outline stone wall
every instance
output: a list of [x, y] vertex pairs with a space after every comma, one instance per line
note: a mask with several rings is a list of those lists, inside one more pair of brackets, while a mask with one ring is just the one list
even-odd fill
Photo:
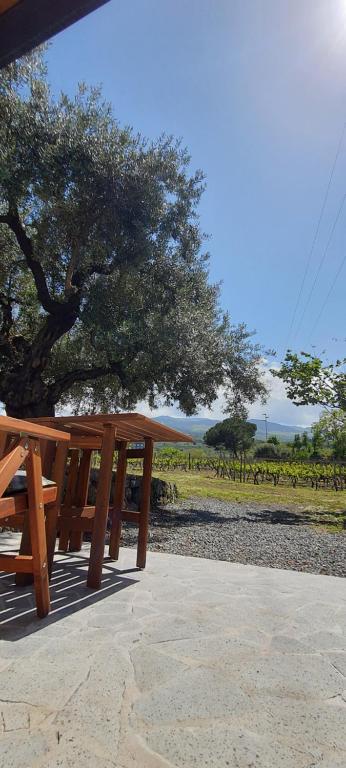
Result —
[[[174, 502], [177, 498], [177, 486], [173, 483], [169, 483], [161, 479], [153, 477], [151, 485], [151, 504], [152, 508]], [[137, 475], [127, 475], [126, 480], [126, 485], [125, 494], [126, 504], [129, 509], [138, 509], [140, 500], [141, 482], [142, 478]], [[88, 499], [88, 503], [92, 505], [96, 504], [95, 503], [99, 469], [91, 469], [90, 484]], [[116, 473], [113, 472], [111, 495], [110, 502], [113, 503], [113, 492]]]

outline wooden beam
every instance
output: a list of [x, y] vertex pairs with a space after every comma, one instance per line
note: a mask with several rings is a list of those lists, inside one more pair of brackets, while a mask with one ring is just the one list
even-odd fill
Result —
[[[78, 477], [79, 457], [79, 450], [72, 450], [70, 456], [70, 463], [68, 468], [66, 489], [64, 501], [64, 506], [68, 508], [73, 506], [76, 490]], [[69, 532], [66, 527], [60, 528], [59, 545], [59, 551], [67, 552], [69, 545]]]
[[111, 424], [106, 424], [102, 441], [101, 458], [95, 508], [95, 517], [93, 533], [91, 545], [89, 565], [87, 583], [89, 587], [97, 589], [101, 586], [102, 570], [109, 503], [112, 474], [113, 459], [115, 439], [115, 427]]
[[49, 506], [46, 510], [46, 527], [47, 549], [49, 579], [51, 576], [56, 542], [58, 517], [60, 509], [63, 492], [69, 444], [59, 442], [57, 446], [55, 456], [52, 473], [52, 478], [56, 484], [56, 496], [55, 503]]
[[[25, 493], [18, 493], [11, 497], [4, 497], [0, 499], [0, 519], [22, 514], [28, 509], [28, 499], [26, 491]], [[56, 486], [51, 486], [43, 489], [43, 493], [44, 503], [47, 504], [55, 501], [57, 493], [57, 489]]]
[[53, 2], [53, 0], [24, 0], [8, 5], [12, 0], [1, 0], [4, 5], [3, 10], [7, 11], [0, 16], [0, 68], [7, 65], [20, 56], [28, 52], [97, 8], [105, 4], [109, 0], [61, 0]]
[[[80, 461], [74, 503], [75, 505], [83, 510], [87, 503], [89, 484], [91, 462], [92, 454], [92, 450], [84, 450]], [[78, 532], [78, 528], [74, 529], [70, 528], [73, 533], [70, 537], [70, 542], [69, 551], [80, 551], [82, 547], [83, 537], [82, 529]]]
[[71, 436], [70, 449], [91, 450], [96, 450], [100, 451], [102, 446], [102, 437], [98, 437], [84, 436], [82, 435], [78, 436], [72, 433]]
[[0, 0], [0, 15], [4, 13], [19, 2], [21, 0]]
[[115, 482], [111, 530], [109, 548], [109, 555], [112, 559], [117, 560], [119, 555], [119, 551], [121, 534], [121, 516], [120, 514], [124, 503], [126, 479], [127, 457], [128, 453], [127, 448], [127, 443], [124, 441], [121, 445], [118, 454], [118, 458]]
[[115, 518], [124, 522], [129, 522], [134, 523], [139, 526], [140, 520], [140, 511], [123, 509], [122, 510], [115, 513]]
[[32, 556], [16, 555], [4, 554], [0, 556], [0, 570], [9, 573], [33, 573], [33, 560]]
[[47, 552], [42, 483], [42, 472], [41, 459], [38, 440], [30, 440], [30, 450], [26, 460], [26, 464], [28, 495], [28, 514], [30, 530], [31, 548], [33, 563], [34, 585], [36, 600], [37, 612], [39, 617], [43, 617], [47, 615], [50, 609], [50, 604], [48, 570]]
[[69, 441], [70, 437], [69, 433], [61, 431], [29, 421], [20, 420], [15, 418], [4, 416], [0, 416], [0, 430], [4, 431], [10, 434], [16, 434], [48, 439], [65, 441]]

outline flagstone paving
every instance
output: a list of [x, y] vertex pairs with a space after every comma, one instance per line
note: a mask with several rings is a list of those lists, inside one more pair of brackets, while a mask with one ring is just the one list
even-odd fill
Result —
[[[346, 580], [339, 578], [150, 552], [146, 571], [134, 570], [134, 550], [123, 548], [119, 562], [105, 561], [101, 591], [89, 591], [85, 585], [88, 545], [80, 554], [60, 557], [56, 561], [52, 585], [52, 613], [44, 620], [36, 619], [31, 588], [15, 589], [12, 576], [0, 574], [0, 765], [12, 768], [202, 768], [346, 768]], [[0, 548], [13, 548], [19, 538], [14, 534], [0, 534]]]

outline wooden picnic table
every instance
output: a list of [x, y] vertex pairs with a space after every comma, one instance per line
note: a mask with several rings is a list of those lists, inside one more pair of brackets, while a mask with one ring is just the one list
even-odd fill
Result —
[[[61, 505], [57, 526], [60, 532], [59, 549], [77, 551], [81, 549], [83, 532], [91, 531], [91, 546], [87, 582], [88, 586], [96, 589], [100, 588], [108, 515], [111, 519], [109, 555], [113, 560], [118, 560], [122, 521], [129, 521], [138, 525], [137, 568], [145, 568], [149, 522], [153, 448], [155, 442], [194, 442], [190, 436], [172, 429], [140, 414], [133, 413], [49, 417], [32, 420], [44, 426], [58, 429], [72, 434], [68, 449], [70, 456], [68, 476], [64, 499]], [[139, 511], [127, 510], [124, 503], [127, 462], [129, 458], [143, 458], [143, 468], [140, 505]], [[100, 464], [95, 506], [87, 505], [92, 452], [100, 451]], [[50, 478], [54, 461], [54, 455], [48, 442], [43, 448], [43, 473]], [[54, 474], [61, 488], [67, 457], [67, 448], [64, 459], [61, 454]], [[109, 505], [115, 450], [118, 454], [112, 509]], [[50, 562], [54, 556], [50, 545]]]

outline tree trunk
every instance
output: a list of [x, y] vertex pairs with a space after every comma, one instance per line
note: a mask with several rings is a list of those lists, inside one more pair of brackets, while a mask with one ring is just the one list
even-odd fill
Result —
[[55, 405], [49, 395], [49, 389], [41, 377], [40, 373], [37, 372], [35, 376], [29, 375], [33, 373], [26, 368], [18, 367], [16, 371], [10, 371], [1, 378], [1, 387], [0, 398], [4, 404], [8, 416], [24, 419], [36, 418], [55, 415]]
[[23, 404], [10, 402], [5, 402], [6, 414], [15, 418], [26, 419], [55, 416], [55, 411], [54, 406], [50, 403], [41, 401], [40, 403]]

